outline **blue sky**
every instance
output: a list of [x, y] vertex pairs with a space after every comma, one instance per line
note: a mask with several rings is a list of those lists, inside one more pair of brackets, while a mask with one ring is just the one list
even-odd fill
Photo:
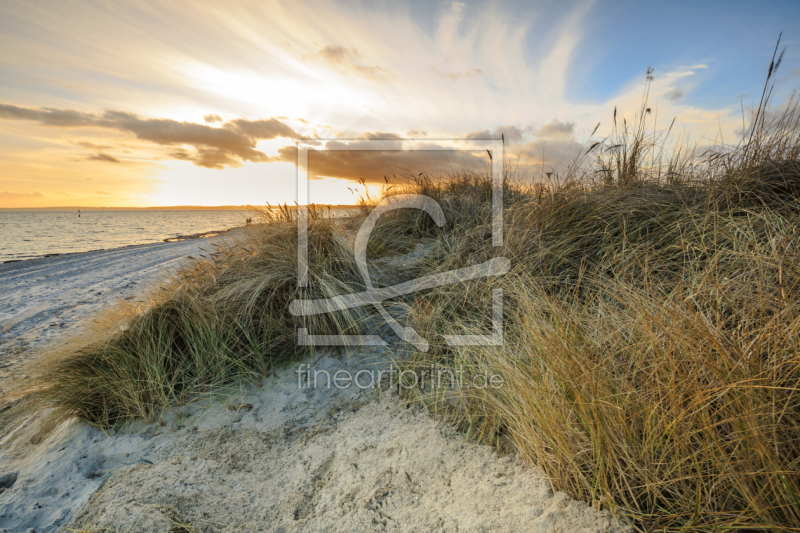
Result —
[[[566, 148], [584, 145], [597, 122], [600, 136], [609, 130], [612, 110], [631, 117], [640, 103], [646, 67], [655, 67], [650, 102], [662, 127], [675, 118], [678, 132], [705, 144], [721, 135], [729, 142], [741, 124], [741, 101], [746, 107], [759, 96], [779, 32], [787, 51], [777, 77], [776, 100], [786, 97], [800, 83], [800, 2], [641, 2], [629, 1], [447, 2], [227, 1], [162, 2], [138, 0], [110, 3], [99, 0], [7, 1], [0, 5], [0, 207], [59, 205], [137, 205], [216, 204], [293, 201], [295, 169], [288, 148], [295, 138], [368, 138], [378, 133], [397, 137], [462, 138], [468, 135], [505, 133], [513, 152], [536, 164], [553, 163]], [[318, 183], [321, 196], [334, 203], [349, 201], [347, 168], [332, 169], [327, 181]]]
[[[575, 100], [604, 102], [621, 90], [632, 78], [643, 77], [647, 66], [654, 66], [657, 71], [666, 71], [693, 64], [707, 64], [712, 71], [703, 76], [691, 96], [694, 102], [710, 106], [728, 105], [733, 98], [761, 90], [768, 63], [765, 52], [773, 49], [779, 34], [783, 32], [781, 48], [788, 47], [781, 75], [787, 80], [790, 70], [795, 69], [794, 77], [800, 74], [800, 2], [788, 0], [763, 3], [737, 0], [723, 1], [674, 1], [652, 2], [629, 0], [611, 0], [591, 2], [546, 0], [539, 2], [464, 2], [464, 19], [481, 18], [489, 4], [526, 29], [525, 54], [531, 64], [535, 64], [562, 29], [561, 24], [570, 13], [584, 6], [589, 6], [581, 24], [583, 35], [572, 57], [568, 83], [569, 96]], [[420, 26], [432, 34], [436, 29], [436, 22], [451, 4], [421, 1], [409, 3], [409, 12]], [[784, 94], [794, 88], [781, 83]]]
[[785, 76], [791, 69], [797, 69], [800, 50], [800, 3], [791, 1], [763, 3], [737, 1], [655, 2], [616, 1], [595, 3], [586, 19], [586, 33], [572, 65], [570, 93], [573, 98], [602, 101], [610, 97], [630, 78], [641, 74], [647, 65], [654, 65], [657, 74], [685, 65], [702, 63], [710, 67], [687, 97], [698, 105], [713, 107], [727, 105], [740, 94], [760, 92], [768, 65], [768, 54], [774, 46], [780, 32], [784, 32], [782, 43], [788, 47], [781, 73]]

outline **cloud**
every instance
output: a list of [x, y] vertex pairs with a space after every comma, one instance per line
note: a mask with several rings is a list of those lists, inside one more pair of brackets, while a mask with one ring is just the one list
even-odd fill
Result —
[[427, 132], [422, 130], [410, 130], [407, 132], [407, 136], [412, 138], [421, 137], [427, 136]]
[[[167, 119], [144, 118], [132, 113], [109, 110], [100, 115], [78, 111], [49, 108], [30, 109], [0, 103], [0, 118], [15, 120], [27, 120], [54, 127], [96, 127], [112, 129], [135, 135], [138, 139], [165, 146], [191, 146], [195, 151], [189, 151], [183, 148], [171, 153], [202, 167], [220, 169], [226, 167], [241, 166], [243, 161], [261, 162], [270, 160], [267, 155], [255, 149], [258, 141], [280, 138], [296, 138], [300, 137], [292, 128], [274, 118], [255, 120], [237, 119], [226, 122], [219, 127]], [[108, 161], [115, 159], [103, 153], [89, 159]]]
[[0, 104], [0, 118], [15, 120], [25, 120], [36, 121], [44, 125], [64, 127], [70, 127], [91, 126], [96, 117], [92, 114], [73, 110], [63, 110], [51, 108], [43, 108], [37, 110], [19, 107], [11, 105]]
[[388, 81], [394, 78], [391, 72], [381, 67], [375, 66], [367, 66], [363, 64], [360, 53], [354, 48], [347, 48], [340, 46], [328, 45], [315, 54], [304, 54], [301, 58], [305, 61], [321, 61], [335, 68], [340, 72], [344, 74], [353, 74], [357, 76], [375, 81]]
[[571, 122], [561, 122], [556, 119], [542, 127], [541, 129], [534, 131], [534, 135], [541, 137], [570, 137], [573, 135], [575, 127], [575, 123]]
[[87, 159], [91, 160], [102, 161], [114, 163], [120, 163], [120, 160], [114, 157], [104, 153], [100, 152], [96, 156], [91, 156]]
[[28, 198], [40, 198], [45, 196], [44, 194], [38, 191], [30, 192], [3, 191], [0, 191], [0, 198], [5, 199]]
[[216, 114], [208, 114], [203, 116], [204, 121], [207, 123], [211, 123], [222, 122], [223, 120], [221, 116]]
[[107, 145], [101, 145], [90, 142], [84, 141], [83, 141], [75, 143], [79, 146], [86, 148], [100, 150], [111, 148], [111, 146]]
[[466, 139], [483, 139], [487, 140], [494, 139], [499, 139], [502, 137], [510, 144], [516, 144], [520, 143], [526, 130], [515, 126], [500, 126], [492, 130], [483, 130], [474, 132], [467, 134]]
[[279, 137], [288, 138], [298, 137], [297, 133], [290, 127], [274, 118], [255, 120], [237, 119], [227, 122], [224, 126], [237, 130], [251, 137], [261, 139], [274, 139]]
[[[460, 170], [481, 170], [487, 168], [488, 158], [483, 150], [476, 152], [436, 149], [441, 147], [432, 142], [419, 147], [414, 150], [402, 150], [402, 143], [398, 142], [386, 150], [367, 150], [362, 142], [327, 141], [326, 146], [329, 150], [309, 151], [309, 174], [312, 179], [327, 177], [354, 180], [362, 179], [369, 183], [383, 183], [385, 175], [396, 185], [410, 175], [417, 175], [421, 172], [434, 175], [438, 175]], [[297, 158], [296, 146], [286, 146], [278, 149], [278, 155], [270, 160], [295, 163]]]
[[[242, 163], [226, 151], [222, 150], [199, 148], [196, 155], [188, 160], [199, 166], [214, 169], [221, 169], [227, 166], [233, 168], [242, 166]], [[266, 158], [257, 161], [266, 161]]]

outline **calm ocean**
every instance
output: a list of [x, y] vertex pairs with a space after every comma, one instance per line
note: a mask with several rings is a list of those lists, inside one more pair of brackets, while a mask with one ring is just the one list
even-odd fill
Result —
[[140, 210], [83, 210], [79, 218], [77, 210], [0, 210], [0, 262], [38, 257], [48, 254], [70, 253], [113, 248], [136, 244], [161, 242], [165, 239], [243, 226], [247, 218], [255, 216], [253, 212], [241, 210], [176, 210], [172, 211]]

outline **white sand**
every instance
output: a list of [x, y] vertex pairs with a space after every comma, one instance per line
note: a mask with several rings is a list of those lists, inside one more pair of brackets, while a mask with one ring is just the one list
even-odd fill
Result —
[[[355, 387], [338, 389], [321, 380], [315, 388], [299, 383], [295, 365], [284, 369], [255, 387], [189, 403], [165, 414], [161, 424], [134, 423], [109, 435], [80, 423], [67, 424], [37, 448], [13, 452], [5, 446], [0, 451], [0, 487], [4, 474], [17, 472], [16, 482], [0, 494], [0, 532], [57, 531], [67, 526], [80, 530], [163, 531], [500, 531], [594, 532], [627, 531], [608, 515], [553, 490], [542, 474], [511, 457], [499, 457], [492, 448], [468, 443], [446, 424], [434, 422], [426, 413], [407, 408], [393, 393]], [[72, 329], [115, 298], [136, 295], [141, 285], [158, 278], [208, 242], [197, 240], [54, 258], [0, 272], [0, 292], [16, 306], [2, 309], [4, 330], [0, 352], [40, 346], [62, 328], [48, 326], [55, 312]], [[338, 370], [384, 369], [399, 352], [390, 346], [348, 351], [344, 357], [320, 351], [312, 368], [333, 373]]]
[[319, 531], [475, 531], [598, 532], [614, 530], [611, 519], [560, 493], [555, 494], [540, 473], [509, 457], [499, 458], [490, 447], [467, 444], [448, 427], [436, 424], [424, 413], [415, 414], [396, 398], [386, 397], [350, 407], [339, 416], [328, 418], [311, 432], [291, 425], [276, 431], [228, 431], [185, 438], [165, 449], [160, 463], [152, 465], [141, 463], [121, 468], [82, 512], [74, 526], [95, 528], [108, 527], [139, 531], [168, 531], [171, 526], [187, 524], [210, 531]]
[[238, 229], [215, 237], [188, 240], [159, 244], [136, 245], [117, 249], [65, 255], [0, 264], [0, 391], [1, 396], [3, 391], [3, 380], [11, 376], [26, 351], [40, 348], [52, 341], [57, 342], [65, 330], [72, 330], [118, 298], [132, 299], [141, 294], [144, 286], [165, 277], [168, 272], [176, 270], [188, 257], [204, 253], [201, 248], [214, 251], [213, 244], [235, 236]]

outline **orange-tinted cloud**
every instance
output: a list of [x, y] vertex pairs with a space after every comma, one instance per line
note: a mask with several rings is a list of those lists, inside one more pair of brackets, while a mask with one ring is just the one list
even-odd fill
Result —
[[[257, 120], [236, 119], [226, 122], [219, 127], [167, 119], [144, 118], [132, 113], [109, 110], [100, 115], [80, 111], [49, 108], [32, 109], [0, 104], [0, 118], [12, 120], [26, 120], [49, 126], [68, 128], [91, 127], [107, 128], [135, 135], [138, 139], [165, 146], [192, 147], [192, 151], [182, 148], [174, 153], [176, 158], [190, 161], [196, 165], [209, 168], [239, 167], [243, 161], [262, 162], [271, 160], [268, 156], [256, 149], [257, 141], [267, 139], [300, 137], [292, 128], [274, 118]], [[100, 155], [90, 158], [105, 161], [111, 161], [108, 156]]]

